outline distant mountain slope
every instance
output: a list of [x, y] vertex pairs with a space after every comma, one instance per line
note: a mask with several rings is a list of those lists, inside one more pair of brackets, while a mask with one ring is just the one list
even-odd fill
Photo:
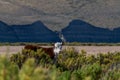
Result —
[[27, 25], [14, 25], [10, 26], [2, 22], [0, 22], [0, 42], [55, 42], [60, 41], [60, 40], [57, 34], [54, 32], [50, 30], [45, 26], [44, 26], [42, 22], [38, 21], [31, 24]]
[[62, 32], [66, 40], [66, 41], [71, 42], [96, 42], [94, 43], [99, 42], [105, 42], [109, 43], [114, 42], [120, 42], [120, 28], [116, 28], [112, 31], [108, 29], [103, 28], [99, 28], [92, 25], [83, 21], [79, 20], [73, 20], [67, 27], [62, 30]]
[[10, 27], [6, 24], [2, 22], [0, 22], [0, 42], [16, 42], [18, 39], [14, 31], [13, 31], [12, 27]]
[[111, 29], [119, 27], [120, 23], [120, 0], [0, 0], [0, 20], [6, 22], [6, 23], [11, 25], [15, 24], [16, 25], [27, 24], [31, 24], [31, 23], [39, 20], [43, 22], [49, 29], [54, 30], [60, 30], [66, 27], [69, 23], [71, 21], [75, 19], [78, 19], [83, 20], [90, 23], [91, 24], [104, 28], [108, 28]]

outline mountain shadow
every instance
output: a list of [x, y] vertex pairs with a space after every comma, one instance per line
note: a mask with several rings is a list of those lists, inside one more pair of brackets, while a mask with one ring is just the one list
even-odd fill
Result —
[[[59, 37], [59, 33], [54, 32], [46, 27], [41, 21], [37, 21], [31, 24], [25, 25], [8, 25], [3, 22], [0, 22], [0, 42], [57, 42], [62, 40]], [[69, 23], [69, 24], [66, 28], [62, 29], [62, 34], [68, 43], [69, 42], [82, 42], [89, 43], [87, 42], [98, 43], [116, 43], [120, 42], [120, 28], [116, 28], [112, 30], [110, 30], [106, 28], [102, 28], [94, 26], [86, 22], [79, 20], [74, 20]]]
[[6, 24], [5, 23], [0, 21], [0, 42], [16, 42], [18, 39], [15, 33], [16, 32], [14, 32], [12, 27], [8, 27], [10, 26]]
[[38, 21], [37, 21], [33, 23], [28, 25], [14, 25], [10, 27], [13, 27], [14, 31], [15, 31], [17, 36], [19, 36], [19, 42], [55, 42], [60, 41], [60, 40], [57, 34], [46, 27], [42, 22]]
[[60, 41], [59, 37], [57, 36], [59, 35], [54, 32], [50, 30], [45, 26], [44, 25], [42, 22], [38, 21], [35, 22], [31, 24], [25, 25], [11, 25], [11, 26], [4, 23], [5, 22], [0, 22], [0, 42], [55, 42]]
[[66, 41], [71, 42], [83, 42], [88, 43], [86, 42], [101, 43], [113, 43], [120, 42], [120, 35], [119, 37], [120, 33], [120, 28], [117, 28], [113, 30], [111, 30], [104, 28], [96, 27], [86, 22], [79, 20], [74, 20], [70, 22], [70, 23], [67, 27], [62, 30], [62, 34], [63, 34], [66, 40]]

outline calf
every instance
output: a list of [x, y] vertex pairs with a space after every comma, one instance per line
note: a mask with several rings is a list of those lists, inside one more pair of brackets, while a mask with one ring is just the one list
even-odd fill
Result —
[[25, 49], [29, 49], [32, 50], [37, 51], [37, 49], [42, 49], [45, 53], [49, 55], [51, 59], [54, 59], [55, 63], [59, 54], [62, 49], [62, 46], [63, 44], [59, 42], [56, 42], [54, 45], [54, 47], [50, 47], [48, 48], [37, 46], [31, 45], [27, 45], [23, 48]]

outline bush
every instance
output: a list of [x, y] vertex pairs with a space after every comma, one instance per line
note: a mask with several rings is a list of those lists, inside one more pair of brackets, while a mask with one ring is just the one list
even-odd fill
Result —
[[19, 71], [19, 70], [18, 66], [12, 63], [4, 56], [0, 56], [0, 80], [19, 80], [19, 75], [18, 77]]
[[13, 54], [10, 58], [11, 61], [19, 66], [19, 68], [21, 68], [23, 63], [28, 59], [30, 58], [34, 58], [35, 60], [35, 65], [39, 65], [39, 62], [41, 66], [42, 65], [52, 64], [52, 61], [50, 57], [44, 52], [40, 49], [38, 50], [36, 51], [38, 52], [36, 52], [32, 50], [22, 50], [22, 52], [17, 54]]
[[[39, 50], [36, 52], [29, 50], [24, 50], [20, 53], [16, 54], [14, 54], [10, 57], [10, 61], [5, 59], [0, 58], [1, 64], [6, 66], [3, 67], [0, 67], [2, 71], [3, 69], [4, 71], [4, 67], [7, 68], [5, 70], [9, 72], [10, 71], [9, 69], [13, 70], [12, 71], [12, 74], [8, 74], [7, 72], [6, 76], [9, 76], [8, 79], [9, 80], [9, 77], [13, 79], [11, 80], [39, 80], [48, 80], [46, 79], [53, 80], [119, 80], [120, 78], [120, 52], [104, 54], [99, 54], [98, 56], [90, 55], [86, 55], [88, 54], [84, 51], [83, 50], [79, 53], [74, 50], [74, 48], [68, 48], [64, 50], [59, 54], [56, 64], [53, 64], [53, 60], [41, 50]], [[2, 78], [4, 77], [2, 74]], [[18, 67], [16, 65], [17, 63]], [[15, 73], [16, 71], [16, 75]], [[14, 74], [14, 78], [13, 76]], [[0, 80], [2, 80], [1, 78]], [[14, 65], [11, 65], [12, 64]], [[19, 67], [21, 68], [18, 68]]]

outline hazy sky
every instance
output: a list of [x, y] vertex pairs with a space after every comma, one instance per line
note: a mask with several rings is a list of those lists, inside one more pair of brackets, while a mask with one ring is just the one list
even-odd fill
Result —
[[94, 25], [99, 27], [110, 28], [120, 27], [120, 0], [0, 0], [0, 20], [12, 25], [13, 24], [28, 24], [38, 20], [42, 21], [43, 23], [51, 29], [53, 28], [56, 29], [60, 29], [70, 24], [68, 23], [74, 19], [78, 19], [83, 20]]

